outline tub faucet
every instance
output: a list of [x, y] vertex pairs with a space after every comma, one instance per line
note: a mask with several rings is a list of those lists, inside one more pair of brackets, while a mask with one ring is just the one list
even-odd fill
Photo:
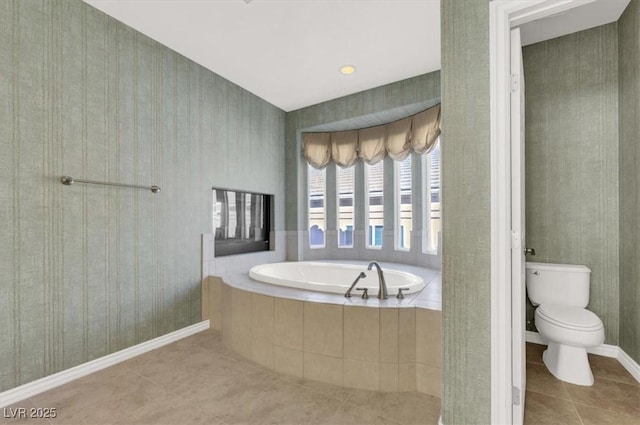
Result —
[[379, 281], [379, 290], [377, 298], [380, 299], [388, 299], [387, 286], [384, 277], [383, 272], [379, 264], [375, 261], [371, 261], [368, 266], [367, 270], [372, 270], [373, 265], [376, 267]]
[[360, 272], [360, 273], [357, 277], [353, 282], [349, 288], [344, 295], [344, 296], [348, 298], [351, 297], [351, 292], [360, 279], [366, 277], [366, 275], [364, 272]]

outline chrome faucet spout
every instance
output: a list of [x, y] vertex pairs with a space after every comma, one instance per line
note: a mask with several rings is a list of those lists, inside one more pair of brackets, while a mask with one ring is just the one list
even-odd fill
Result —
[[361, 278], [365, 278], [366, 276], [367, 275], [363, 272], [360, 272], [360, 273], [357, 277], [353, 282], [349, 288], [344, 295], [346, 298], [350, 298], [351, 297], [351, 293], [353, 289]]
[[375, 261], [371, 261], [366, 269], [371, 270], [374, 265], [376, 267], [379, 281], [379, 289], [377, 299], [388, 299], [388, 295], [386, 283], [383, 272], [378, 262]]

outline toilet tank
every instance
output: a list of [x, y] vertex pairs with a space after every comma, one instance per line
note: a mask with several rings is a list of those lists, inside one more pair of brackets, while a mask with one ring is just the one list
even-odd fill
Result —
[[590, 269], [582, 265], [577, 265], [542, 263], [526, 262], [526, 287], [529, 298], [534, 306], [541, 304], [557, 304], [574, 306], [582, 308], [586, 307], [589, 301]]

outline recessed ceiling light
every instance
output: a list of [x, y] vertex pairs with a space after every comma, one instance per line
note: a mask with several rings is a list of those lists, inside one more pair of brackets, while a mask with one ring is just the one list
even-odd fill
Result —
[[345, 65], [340, 68], [340, 73], [342, 73], [344, 75], [349, 75], [353, 74], [356, 70], [355, 66], [351, 65]]

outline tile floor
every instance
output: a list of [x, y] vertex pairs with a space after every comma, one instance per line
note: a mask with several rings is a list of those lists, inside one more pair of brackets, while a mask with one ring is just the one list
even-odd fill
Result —
[[[386, 393], [348, 389], [294, 378], [272, 372], [235, 354], [224, 346], [217, 331], [206, 331], [28, 399], [10, 408], [56, 408], [57, 417], [49, 419], [10, 419], [10, 409], [6, 408], [0, 418], [0, 424], [90, 424], [94, 425], [113, 424], [230, 425], [251, 424], [386, 425], [437, 424], [440, 407], [440, 399], [413, 392]], [[589, 355], [596, 383], [593, 387], [583, 387], [565, 383], [554, 378], [542, 363], [543, 345], [527, 344], [527, 385], [525, 424], [625, 425], [640, 424], [640, 384], [614, 359]]]
[[525, 409], [525, 425], [574, 425], [640, 425], [640, 385], [624, 368], [616, 359], [588, 354], [595, 381], [594, 385], [590, 387], [579, 386], [566, 383], [555, 378], [548, 371], [542, 361], [542, 353], [547, 346], [527, 343], [527, 387]]
[[346, 424], [381, 425], [436, 424], [439, 416], [440, 399], [413, 392], [389, 393], [347, 389], [330, 385], [301, 380], [270, 371], [235, 354], [223, 345], [219, 332], [205, 331], [31, 398], [10, 408], [56, 408], [57, 417], [50, 419], [14, 419], [4, 418], [9, 412], [8, 407], [0, 417], [0, 424], [90, 424], [94, 425], [111, 424], [232, 425], [239, 424], [307, 424], [330, 425]]

